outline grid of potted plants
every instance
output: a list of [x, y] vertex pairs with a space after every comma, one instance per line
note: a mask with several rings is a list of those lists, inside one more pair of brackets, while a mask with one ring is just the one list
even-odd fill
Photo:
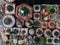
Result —
[[[1, 17], [3, 29], [2, 28], [3, 31], [1, 33], [2, 40], [8, 44], [11, 43], [20, 45], [18, 44], [26, 44], [37, 43], [42, 44], [40, 43], [51, 44], [55, 44], [60, 43], [60, 5], [54, 4], [56, 5], [44, 4], [39, 5], [41, 4], [39, 4], [33, 5], [33, 7], [28, 4], [24, 3], [23, 3], [19, 5], [17, 7], [15, 2], [14, 4], [14, 0], [5, 0], [4, 7], [2, 8], [4, 8], [2, 12], [1, 10], [0, 12], [1, 16], [0, 17]], [[4, 14], [1, 13], [3, 12]]]

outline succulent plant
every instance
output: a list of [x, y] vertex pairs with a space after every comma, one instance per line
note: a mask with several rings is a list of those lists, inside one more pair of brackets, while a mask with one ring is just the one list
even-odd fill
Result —
[[12, 5], [8, 5], [7, 8], [7, 9], [9, 12], [13, 11], [13, 6]]
[[20, 15], [23, 16], [23, 17], [28, 15], [29, 13], [29, 9], [26, 7], [20, 7], [18, 12], [19, 12]]
[[39, 29], [37, 33], [37, 34], [41, 35], [42, 33], [43, 32]]
[[38, 43], [40, 40], [36, 35], [34, 38], [35, 43]]
[[52, 41], [52, 39], [50, 37], [47, 41], [49, 42], [47, 43], [51, 43]]
[[34, 24], [35, 27], [39, 27], [40, 23], [39, 21], [35, 21]]
[[16, 34], [18, 33], [18, 29], [14, 29], [13, 33]]
[[26, 33], [24, 29], [21, 33], [24, 34]]
[[5, 18], [4, 23], [7, 25], [11, 24], [12, 20], [9, 18]]

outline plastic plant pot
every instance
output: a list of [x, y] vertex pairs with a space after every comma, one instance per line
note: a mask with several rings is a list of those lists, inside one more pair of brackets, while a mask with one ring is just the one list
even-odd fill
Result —
[[34, 36], [33, 39], [35, 43], [39, 43], [40, 42], [40, 38], [39, 38], [36, 36]]
[[26, 27], [30, 28], [33, 27], [33, 20], [29, 20], [25, 22]]
[[58, 29], [54, 29], [52, 33], [53, 37], [59, 37], [60, 34]]
[[4, 7], [5, 5], [4, 12], [6, 14], [15, 14], [15, 4], [13, 3], [5, 3]]
[[29, 29], [29, 31], [28, 31], [30, 35], [34, 35], [35, 31], [34, 29]]
[[46, 38], [45, 37], [41, 37], [40, 40], [41, 43], [46, 43]]
[[40, 37], [43, 35], [43, 30], [41, 28], [37, 28], [36, 30], [36, 34], [39, 38]]
[[44, 32], [44, 34], [46, 37], [50, 37], [51, 35], [51, 30], [50, 29], [46, 29]]
[[34, 27], [39, 27], [40, 25], [40, 21], [36, 20], [35, 22], [34, 20]]
[[[21, 20], [28, 20], [29, 18], [32, 18], [32, 7], [26, 4], [21, 4], [17, 6], [17, 8], [16, 8], [16, 13], [17, 15], [16, 15], [18, 18], [20, 18]], [[27, 19], [28, 18], [28, 19]]]
[[5, 27], [9, 27], [9, 28], [13, 27], [15, 23], [15, 19], [14, 16], [10, 15], [7, 15], [3, 16], [2, 20], [4, 28]]
[[40, 12], [40, 5], [34, 5], [33, 8], [34, 8], [34, 12]]
[[37, 20], [41, 19], [41, 14], [39, 13], [34, 13], [34, 19], [38, 19]]

